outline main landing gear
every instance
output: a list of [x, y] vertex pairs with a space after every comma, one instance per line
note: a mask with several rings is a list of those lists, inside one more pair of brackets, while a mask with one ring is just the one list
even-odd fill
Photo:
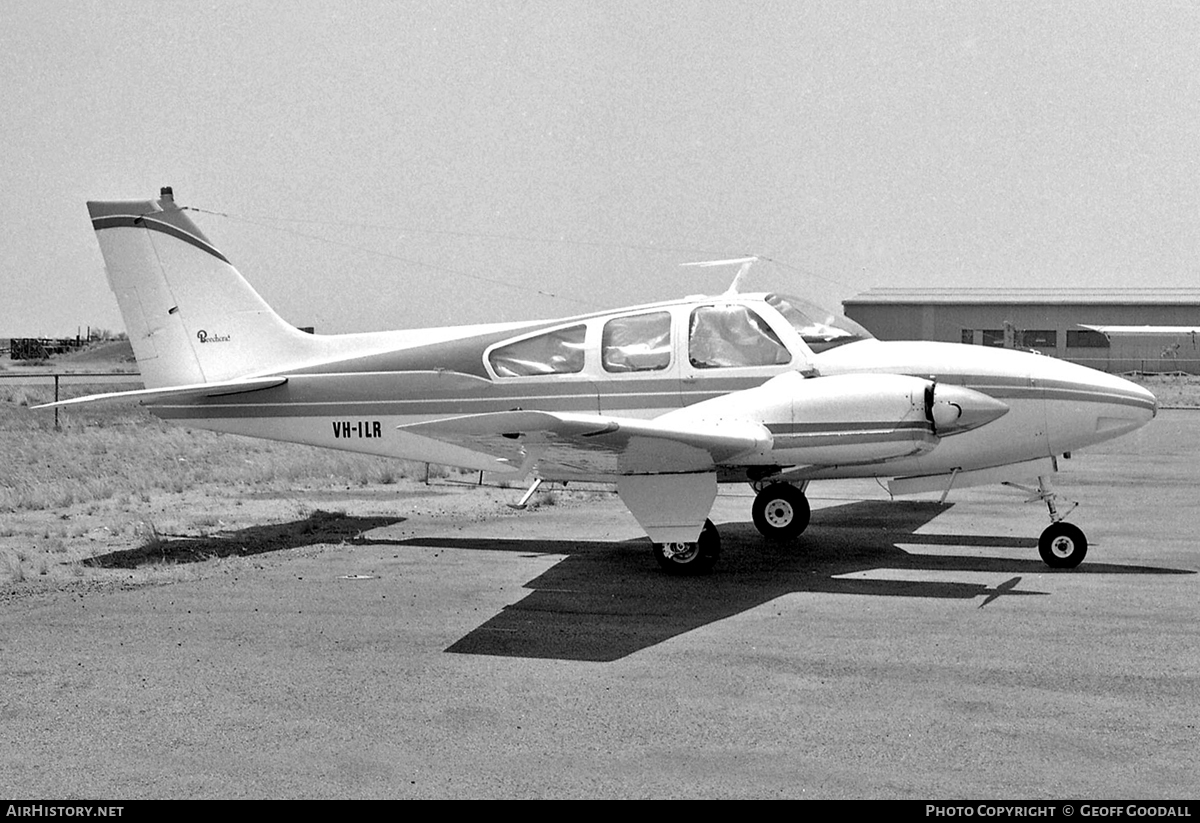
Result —
[[1064, 521], [1064, 517], [1078, 505], [1073, 502], [1066, 512], [1059, 513], [1056, 503], [1061, 498], [1052, 491], [1045, 476], [1039, 476], [1037, 489], [1013, 483], [1004, 484], [1032, 493], [1027, 502], [1040, 501], [1046, 503], [1052, 523], [1042, 533], [1039, 539], [1039, 553], [1043, 561], [1052, 568], [1065, 569], [1075, 568], [1082, 562], [1087, 553], [1088, 543], [1083, 531], [1076, 526]]
[[753, 522], [761, 534], [769, 540], [780, 542], [792, 541], [801, 535], [809, 525], [811, 510], [803, 489], [785, 482], [775, 482], [761, 487], [756, 484], [753, 486], [757, 492], [752, 508]]
[[668, 574], [683, 575], [691, 575], [704, 574], [711, 571], [719, 556], [720, 550], [720, 539], [718, 531], [711, 520], [706, 520], [697, 542], [679, 543], [653, 543], [653, 551], [656, 561]]
[[[763, 485], [755, 484], [757, 492], [752, 509], [754, 523], [760, 532], [769, 540], [781, 542], [795, 540], [808, 527], [811, 513], [809, 504], [802, 488], [783, 482], [776, 482]], [[703, 574], [711, 571], [720, 554], [720, 536], [712, 521], [707, 519], [696, 543], [654, 543], [653, 550], [656, 561], [668, 573], [679, 575]]]

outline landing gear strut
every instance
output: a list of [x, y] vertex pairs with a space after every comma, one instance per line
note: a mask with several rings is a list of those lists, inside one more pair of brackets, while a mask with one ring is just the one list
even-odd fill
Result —
[[1056, 503], [1060, 498], [1052, 490], [1046, 476], [1038, 476], [1038, 487], [1035, 489], [1011, 483], [1006, 484], [1033, 493], [1027, 502], [1040, 501], [1046, 503], [1052, 523], [1042, 533], [1039, 539], [1039, 553], [1044, 562], [1052, 568], [1066, 569], [1075, 568], [1083, 561], [1088, 549], [1088, 542], [1082, 530], [1076, 526], [1064, 521], [1064, 517], [1079, 504], [1074, 503], [1063, 513], [1059, 512]]
[[769, 540], [782, 542], [794, 540], [805, 531], [809, 523], [811, 514], [810, 507], [803, 490], [788, 483], [776, 482], [758, 490], [752, 506], [752, 513], [754, 524], [761, 534]]
[[659, 565], [669, 574], [682, 575], [693, 575], [709, 573], [717, 561], [720, 551], [720, 539], [718, 531], [711, 520], [706, 520], [703, 528], [696, 542], [684, 543], [652, 543], [654, 556]]

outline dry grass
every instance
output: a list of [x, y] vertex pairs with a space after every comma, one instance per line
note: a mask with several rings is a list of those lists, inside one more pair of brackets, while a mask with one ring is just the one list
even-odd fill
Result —
[[[54, 509], [120, 497], [145, 501], [151, 494], [205, 488], [270, 490], [308, 485], [341, 486], [391, 485], [406, 477], [424, 477], [425, 465], [292, 444], [258, 440], [173, 426], [156, 419], [141, 407], [124, 404], [86, 406], [60, 411], [61, 431], [55, 431], [53, 411], [31, 411], [28, 406], [47, 401], [52, 388], [0, 386], [0, 456], [6, 469], [0, 477], [0, 512]], [[72, 386], [78, 393], [109, 390], [112, 386]]]
[[26, 574], [24, 565], [21, 559], [14, 553], [6, 553], [0, 556], [0, 570], [12, 583], [20, 583], [26, 581]]
[[[94, 564], [93, 558], [134, 547], [148, 556], [186, 542], [265, 522], [306, 524], [313, 515], [311, 507], [291, 499], [298, 489], [308, 494], [387, 487], [403, 493], [398, 484], [418, 485], [426, 476], [426, 465], [292, 444], [246, 438], [168, 425], [133, 404], [100, 404], [60, 410], [61, 431], [55, 431], [53, 410], [32, 411], [29, 407], [52, 399], [53, 386], [20, 386], [0, 380], [0, 570], [0, 598], [46, 585], [142, 584], [186, 579], [207, 573], [202, 569], [178, 570], [172, 562], [137, 570], [134, 578]], [[72, 384], [69, 395], [115, 390], [129, 386]], [[431, 477], [446, 476], [446, 469], [434, 467]]]
[[1161, 375], [1147, 375], [1132, 377], [1133, 380], [1155, 394], [1161, 407], [1168, 408], [1191, 408], [1200, 407], [1200, 376], [1181, 374], [1163, 374]]

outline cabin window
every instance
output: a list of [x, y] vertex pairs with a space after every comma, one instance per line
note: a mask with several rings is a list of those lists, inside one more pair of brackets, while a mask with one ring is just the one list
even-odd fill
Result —
[[549, 332], [514, 342], [494, 349], [489, 356], [489, 361], [497, 376], [510, 377], [573, 373], [582, 371], [584, 364], [584, 343], [586, 326], [578, 325]]
[[790, 363], [791, 354], [777, 336], [757, 314], [741, 304], [698, 307], [692, 312], [689, 329], [689, 355], [691, 364], [698, 369], [780, 365]]
[[614, 319], [605, 324], [602, 337], [602, 363], [605, 371], [616, 373], [662, 370], [669, 366], [671, 358], [671, 318], [669, 312], [657, 312]]

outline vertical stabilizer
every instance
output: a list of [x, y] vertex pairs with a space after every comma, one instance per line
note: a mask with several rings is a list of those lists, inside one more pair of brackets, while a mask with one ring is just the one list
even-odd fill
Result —
[[319, 354], [319, 338], [303, 333], [280, 318], [174, 202], [172, 189], [164, 188], [158, 201], [88, 201], [88, 208], [106, 265], [110, 285], [115, 294], [147, 389], [225, 380], [266, 371]]

